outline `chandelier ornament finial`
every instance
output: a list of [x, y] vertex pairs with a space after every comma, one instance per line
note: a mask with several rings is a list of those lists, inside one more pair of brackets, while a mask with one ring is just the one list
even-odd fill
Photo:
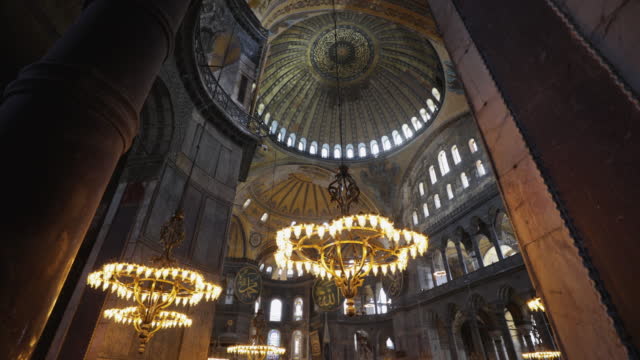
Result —
[[344, 216], [349, 214], [351, 205], [358, 202], [360, 191], [354, 179], [349, 173], [347, 165], [341, 164], [338, 172], [335, 176], [335, 180], [329, 184], [328, 189], [330, 196], [332, 202], [336, 202], [341, 215]]

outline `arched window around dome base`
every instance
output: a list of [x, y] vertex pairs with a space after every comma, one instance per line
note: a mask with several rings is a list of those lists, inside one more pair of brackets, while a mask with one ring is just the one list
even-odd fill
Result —
[[334, 147], [333, 155], [335, 159], [340, 159], [342, 156], [342, 148], [340, 144], [336, 144]]
[[355, 154], [354, 151], [354, 147], [352, 144], [348, 144], [346, 147], [346, 158], [351, 159], [353, 158]]
[[425, 190], [424, 183], [422, 182], [420, 182], [418, 188], [419, 188], [419, 192], [420, 196], [424, 196], [425, 194]]
[[438, 160], [440, 171], [443, 176], [449, 172], [450, 170], [446, 154], [444, 150], [439, 152], [438, 156]]
[[363, 158], [367, 156], [367, 151], [366, 146], [364, 143], [360, 143], [358, 146], [358, 156], [361, 158]]
[[372, 140], [370, 143], [370, 147], [371, 153], [372, 155], [376, 156], [379, 154], [380, 150], [378, 144], [376, 140]]
[[391, 143], [388, 137], [386, 136], [382, 136], [381, 140], [382, 144], [382, 147], [384, 151], [387, 151], [391, 149]]
[[301, 138], [298, 144], [298, 150], [301, 151], [305, 151], [306, 149], [307, 142], [305, 138], [303, 138], [305, 137]]
[[431, 118], [426, 109], [422, 108], [421, 110], [420, 108], [420, 114], [422, 119], [426, 124]]
[[402, 144], [403, 140], [400, 134], [397, 130], [394, 130], [392, 133], [392, 135], [395, 145], [398, 146]]
[[271, 124], [270, 130], [270, 134], [276, 134], [278, 126], [278, 122], [277, 121], [273, 121]]
[[[402, 130], [405, 137], [407, 139], [411, 138], [413, 135], [413, 133], [408, 124], [403, 124], [402, 126]], [[417, 118], [416, 121], [417, 123]]]
[[312, 155], [316, 155], [318, 150], [318, 145], [316, 141], [313, 141], [310, 146], [309, 151], [310, 154]]
[[434, 184], [437, 182], [437, 177], [436, 173], [435, 168], [432, 164], [429, 168], [429, 172], [431, 183]]
[[289, 147], [293, 147], [295, 145], [296, 141], [296, 137], [295, 133], [291, 133], [288, 138], [287, 141], [287, 146]]
[[435, 99], [436, 99], [439, 103], [441, 99], [441, 95], [439, 90], [435, 88], [432, 89], [432, 94]]
[[418, 130], [422, 128], [423, 125], [422, 124], [418, 119], [417, 117], [412, 117], [411, 120], [412, 124], [414, 128], [414, 130], [418, 131]]
[[324, 158], [328, 158], [329, 156], [330, 148], [328, 144], [324, 144], [322, 147], [321, 152], [321, 157]]

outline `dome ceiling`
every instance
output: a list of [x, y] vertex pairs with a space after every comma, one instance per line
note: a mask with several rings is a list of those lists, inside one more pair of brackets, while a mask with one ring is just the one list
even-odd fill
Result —
[[[395, 149], [404, 144], [418, 132], [424, 131], [436, 115], [443, 95], [443, 72], [437, 53], [425, 37], [382, 18], [348, 11], [338, 13], [338, 41], [334, 36], [333, 14], [326, 14], [313, 17], [294, 24], [272, 40], [258, 91], [258, 114], [269, 127], [273, 136], [285, 147], [313, 156], [329, 158], [354, 158], [367, 157]], [[344, 143], [341, 147], [336, 102], [336, 65], [339, 70], [341, 92]]]

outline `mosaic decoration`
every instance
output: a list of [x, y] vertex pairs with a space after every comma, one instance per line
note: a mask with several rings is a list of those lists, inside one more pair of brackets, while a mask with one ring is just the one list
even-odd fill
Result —
[[352, 81], [363, 75], [371, 68], [375, 55], [375, 50], [372, 41], [364, 31], [353, 25], [338, 25], [338, 40], [336, 44], [334, 30], [329, 28], [324, 30], [313, 42], [310, 52], [310, 61], [318, 74], [325, 79], [335, 80], [336, 76], [336, 52], [339, 68], [340, 81]]

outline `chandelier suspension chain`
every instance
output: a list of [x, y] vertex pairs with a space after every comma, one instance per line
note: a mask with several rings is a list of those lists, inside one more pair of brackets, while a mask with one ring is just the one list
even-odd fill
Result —
[[333, 15], [334, 25], [334, 58], [336, 69], [336, 101], [337, 107], [339, 128], [340, 150], [340, 161], [341, 165], [344, 165], [344, 158], [345, 154], [343, 154], [344, 149], [343, 128], [343, 122], [341, 108], [341, 88], [339, 68], [338, 43], [338, 36], [337, 13], [335, 1], [336, 0], [332, 0]]

